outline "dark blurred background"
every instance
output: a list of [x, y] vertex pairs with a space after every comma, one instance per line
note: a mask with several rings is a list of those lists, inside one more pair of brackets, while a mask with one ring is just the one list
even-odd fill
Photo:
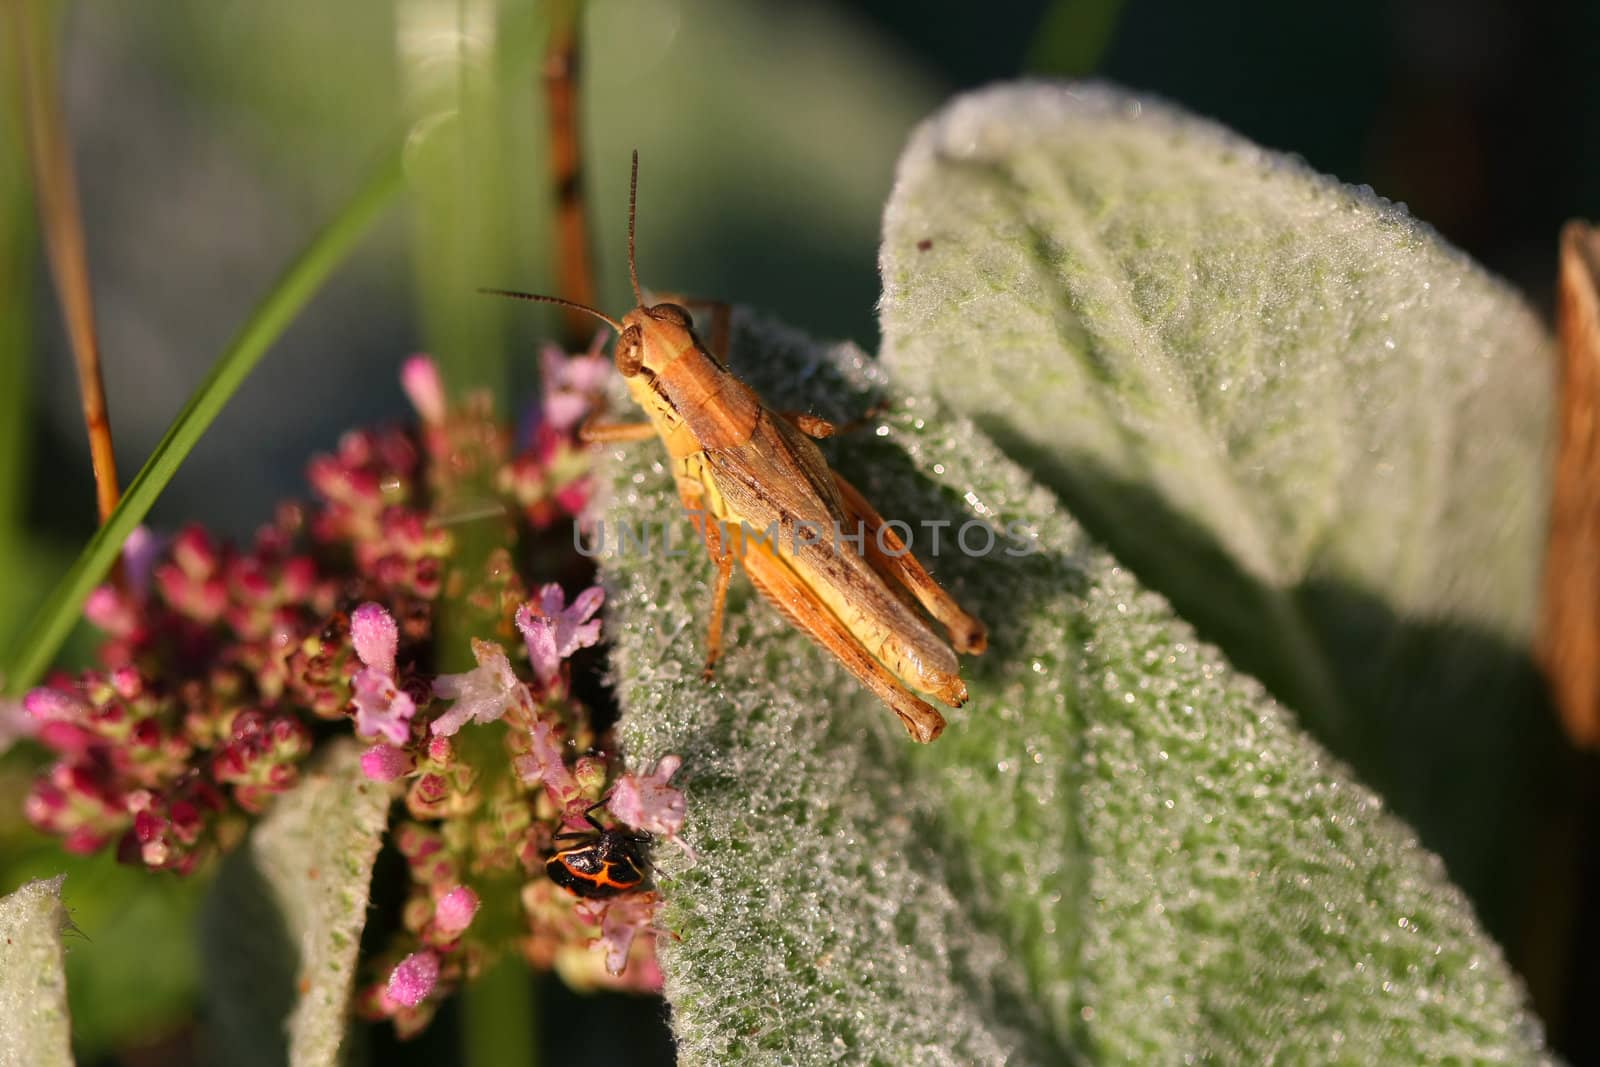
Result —
[[[641, 150], [639, 268], [647, 284], [758, 306], [812, 333], [876, 345], [878, 219], [909, 129], [955, 91], [1021, 75], [1106, 78], [1165, 98], [1398, 202], [1549, 309], [1557, 229], [1568, 217], [1600, 215], [1600, 4], [1425, 0], [1308, 5], [1130, 0], [995, 0], [985, 5], [899, 0], [798, 4], [725, 0], [592, 0], [584, 10], [586, 154], [604, 307], [622, 306], [628, 149]], [[304, 493], [303, 462], [347, 427], [404, 414], [394, 371], [405, 354], [426, 347], [518, 395], [532, 387], [535, 342], [556, 326], [540, 308], [506, 308], [472, 294], [475, 285], [553, 289], [543, 102], [534, 77], [544, 32], [540, 5], [530, 2], [164, 0], [156, 4], [63, 4], [59, 42], [122, 477], [127, 480], [276, 274], [352, 191], [386, 144], [407, 137], [417, 190], [295, 323], [186, 464], [151, 518], [160, 527], [195, 519], [237, 535], [264, 519], [277, 499]], [[74, 1020], [88, 1058], [146, 1064], [190, 1057], [195, 958], [186, 933], [194, 889], [100, 864], [79, 865], [71, 882], [88, 894], [76, 917], [88, 940], [73, 947]], [[0, 564], [0, 641], [10, 640], [94, 527], [93, 496], [71, 365], [46, 273], [33, 250], [30, 284], [0, 294], [15, 336], [0, 357], [25, 370], [26, 388], [0, 396], [0, 419], [25, 427], [23, 532]], [[658, 1001], [572, 997], [549, 983], [540, 1002], [552, 1062], [670, 1062]], [[1558, 1047], [1576, 1062], [1600, 1059], [1589, 1008], [1600, 995], [1597, 924], [1581, 918], [1566, 962], [1543, 962], [1532, 985]], [[32, 205], [20, 183], [14, 123], [6, 127], [1, 233], [6, 249], [31, 249]], [[0, 861], [9, 888], [26, 873], [59, 869], [60, 855], [0, 814]], [[409, 1059], [448, 1063], [454, 1038], [448, 1014]], [[1577, 883], [1557, 889], [1569, 914], [1592, 914]], [[474, 364], [463, 337], [505, 354]], [[375, 1034], [374, 1059], [387, 1063], [396, 1050]], [[9, 792], [25, 772], [12, 761], [1, 784]]]

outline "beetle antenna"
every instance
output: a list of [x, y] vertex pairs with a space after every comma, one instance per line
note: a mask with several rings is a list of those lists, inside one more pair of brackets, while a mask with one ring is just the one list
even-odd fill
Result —
[[502, 296], [537, 302], [542, 302], [575, 309], [589, 314], [611, 326], [620, 336], [624, 327], [615, 320], [595, 309], [586, 305], [559, 297], [493, 288], [479, 288], [479, 293]]
[[636, 148], [632, 155], [632, 166], [630, 184], [628, 232], [628, 261], [631, 284], [637, 305], [642, 307], [644, 303], [636, 266], [635, 242], [636, 199], [638, 171], [638, 152]]

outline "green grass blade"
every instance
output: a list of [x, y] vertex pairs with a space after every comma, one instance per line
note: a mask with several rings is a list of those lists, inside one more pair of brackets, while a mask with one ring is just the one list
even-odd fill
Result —
[[268, 293], [188, 402], [125, 492], [116, 510], [95, 534], [52, 593], [10, 660], [3, 679], [8, 692], [19, 693], [36, 682], [71, 630], [89, 593], [108, 571], [128, 535], [144, 517], [207, 428], [271, 346], [402, 188], [403, 174], [399, 152], [387, 159], [338, 215], [323, 229]]

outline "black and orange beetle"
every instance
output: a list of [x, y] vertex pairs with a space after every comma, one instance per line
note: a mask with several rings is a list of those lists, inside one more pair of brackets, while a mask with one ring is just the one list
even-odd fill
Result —
[[648, 866], [639, 849], [651, 840], [651, 835], [622, 829], [602, 827], [592, 816], [592, 811], [603, 805], [603, 800], [587, 809], [583, 816], [594, 830], [565, 832], [554, 836], [556, 844], [567, 838], [584, 839], [582, 844], [558, 850], [546, 862], [546, 871], [551, 880], [577, 896], [590, 899], [606, 899], [636, 890], [646, 882]]

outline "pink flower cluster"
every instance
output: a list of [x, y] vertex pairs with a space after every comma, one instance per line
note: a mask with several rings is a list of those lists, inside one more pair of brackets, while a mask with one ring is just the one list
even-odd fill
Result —
[[[360, 762], [366, 776], [389, 785], [403, 813], [390, 829], [410, 875], [401, 926], [369, 967], [357, 1002], [407, 1034], [425, 1025], [443, 996], [503, 951], [518, 951], [535, 965], [558, 968], [574, 985], [659, 989], [653, 950], [658, 895], [649, 885], [606, 901], [580, 900], [544, 873], [557, 833], [586, 827], [585, 814], [603, 799], [611, 821], [675, 841], [685, 816], [683, 794], [667, 783], [678, 764], [670, 757], [647, 775], [625, 774], [615, 745], [573, 693], [571, 657], [599, 642], [603, 591], [584, 582], [570, 602], [558, 582], [530, 585], [518, 565], [539, 529], [576, 515], [590, 493], [589, 459], [574, 434], [608, 366], [596, 353], [570, 358], [545, 353], [546, 396], [520, 449], [482, 395], [451, 404], [433, 364], [421, 356], [406, 362], [401, 381], [422, 419], [418, 430], [357, 430], [308, 466], [312, 503], [284, 506], [247, 549], [231, 548], [192, 526], [164, 544], [141, 532], [126, 546], [122, 582], [95, 591], [86, 614], [103, 632], [99, 670], [54, 678], [0, 713], [3, 737], [29, 736], [55, 755], [24, 802], [28, 819], [79, 853], [114, 845], [124, 861], [184, 873], [241, 840], [253, 816], [294, 785], [317, 740], [347, 730], [370, 743]], [[495, 901], [495, 916], [520, 906], [527, 920], [520, 936], [508, 939], [500, 922], [492, 939], [473, 922], [485, 894], [502, 893], [517, 885], [515, 902]], [[502, 547], [471, 557], [457, 542], [464, 523], [484, 524]], [[546, 544], [540, 563], [568, 576], [587, 575], [587, 560], [551, 558]], [[473, 664], [447, 670], [466, 649], [440, 646], [441, 633], [460, 634]]]
[[[658, 990], [660, 978], [653, 956], [654, 920], [660, 897], [648, 887], [603, 901], [583, 900], [552, 883], [541, 871], [558, 832], [588, 826], [586, 818], [602, 796], [613, 818], [634, 829], [676, 840], [686, 814], [683, 793], [667, 784], [679, 761], [669, 757], [647, 775], [622, 773], [612, 747], [593, 735], [570, 691], [569, 657], [600, 640], [601, 589], [586, 588], [568, 604], [559, 586], [550, 583], [510, 613], [530, 677], [524, 677], [503, 644], [473, 639], [474, 669], [436, 676], [429, 698], [415, 699], [394, 681], [397, 624], [379, 604], [365, 603], [352, 615], [352, 634], [362, 666], [356, 677], [357, 733], [376, 740], [361, 759], [368, 777], [403, 786], [409, 818], [397, 829], [397, 841], [413, 880], [404, 929], [372, 971], [357, 1001], [368, 1017], [392, 1019], [405, 1034], [424, 1026], [441, 996], [475, 973], [486, 949], [464, 933], [467, 924], [440, 911], [466, 879], [515, 869], [526, 876], [521, 898], [530, 923], [522, 951], [536, 964], [558, 968], [573, 985]], [[480, 761], [468, 768], [459, 753], [481, 745], [476, 730], [498, 727], [506, 756], [505, 775]]]
[[39, 829], [61, 836], [69, 850], [89, 853], [115, 840], [122, 860], [186, 873], [215, 848], [231, 844], [243, 832], [243, 819], [298, 782], [300, 763], [312, 748], [312, 734], [302, 715], [285, 700], [292, 637], [335, 609], [335, 584], [296, 542], [299, 511], [287, 508], [247, 552], [220, 546], [199, 527], [186, 528], [157, 554], [142, 540], [126, 568], [132, 579], [122, 587], [104, 586], [89, 599], [87, 614], [109, 637], [100, 650], [104, 670], [55, 677], [22, 700], [37, 740], [56, 753], [57, 760], [35, 783], [24, 803], [25, 814]]
[[537, 527], [548, 525], [562, 514], [579, 514], [588, 500], [592, 486], [587, 452], [576, 442], [576, 431], [597, 395], [601, 394], [612, 365], [596, 348], [582, 356], [570, 357], [554, 346], [547, 346], [540, 357], [545, 396], [529, 431], [529, 447], [499, 474], [499, 488], [514, 498]]

